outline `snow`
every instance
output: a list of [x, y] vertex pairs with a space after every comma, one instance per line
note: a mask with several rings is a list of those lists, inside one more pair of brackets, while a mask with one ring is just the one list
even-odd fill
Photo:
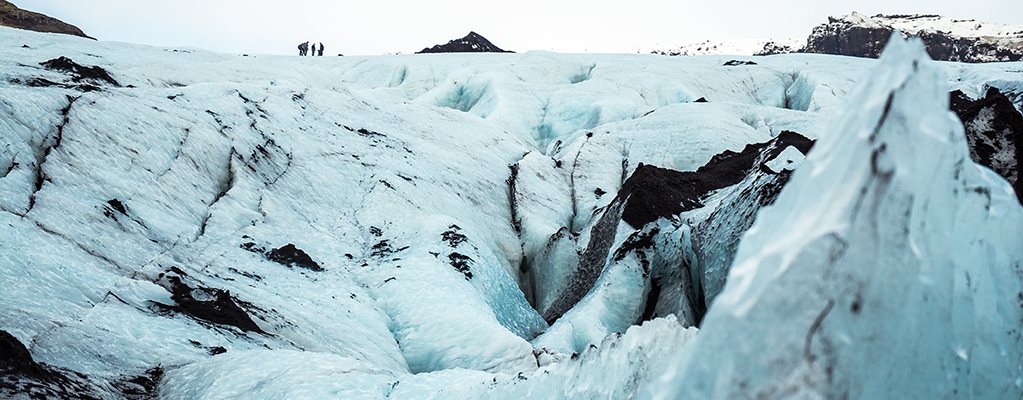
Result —
[[[541, 317], [568, 285], [595, 226], [629, 175], [642, 163], [684, 171], [695, 170], [719, 153], [766, 141], [788, 129], [824, 141], [853, 140], [830, 122], [845, 105], [879, 107], [871, 95], [848, 99], [856, 81], [873, 81], [878, 61], [819, 55], [758, 56], [755, 66], [725, 67], [728, 56], [676, 57], [544, 53], [314, 58], [233, 55], [105, 42], [0, 28], [0, 118], [0, 313], [0, 326], [27, 346], [36, 361], [82, 374], [103, 391], [98, 398], [119, 398], [115, 384], [159, 366], [166, 371], [157, 393], [163, 398], [520, 398], [524, 397], [629, 398], [661, 373], [691, 341], [734, 340], [734, 336], [712, 333], [729, 308], [715, 306], [705, 329], [697, 335], [692, 316], [657, 318], [639, 325], [652, 284], [646, 264], [678, 260], [685, 230], [664, 219], [639, 230], [615, 220], [605, 263], [593, 289], [551, 326]], [[970, 184], [990, 189], [992, 204], [985, 234], [976, 228], [978, 195], [964, 189], [956, 202], [937, 202], [927, 221], [943, 210], [964, 222], [926, 230], [987, 236], [954, 260], [997, 258], [1001, 273], [957, 275], [956, 334], [939, 339], [957, 346], [934, 354], [966, 354], [979, 394], [983, 378], [1012, 374], [1011, 363], [997, 363], [985, 341], [971, 341], [971, 310], [1002, 310], [976, 326], [1005, 320], [1019, 311], [1003, 309], [1004, 286], [1013, 282], [1008, 264], [1018, 207], [1009, 208], [1000, 179], [965, 167]], [[176, 310], [171, 275], [196, 292], [222, 290], [263, 332], [249, 331]], [[988, 86], [1022, 88], [1018, 64], [967, 65], [927, 63], [933, 79], [974, 95]], [[62, 56], [107, 70], [120, 85], [102, 84], [99, 91], [29, 86], [34, 77], [73, 86], [69, 74], [43, 69], [39, 63]], [[803, 179], [763, 217], [789, 209], [825, 212], [854, 188], [840, 185], [808, 194]], [[822, 168], [816, 149], [801, 167], [797, 155], [786, 149], [771, 167], [807, 176]], [[317, 271], [273, 261], [266, 252], [291, 244], [323, 268]], [[627, 251], [612, 257], [627, 240], [658, 227], [656, 252]], [[740, 249], [739, 264], [754, 258], [769, 225], [757, 224]], [[816, 224], [795, 216], [771, 238], [801, 237]], [[701, 219], [742, 185], [722, 190], [687, 218]], [[937, 241], [913, 236], [921, 253], [948, 256]], [[926, 99], [947, 98], [944, 86], [931, 88]], [[715, 357], [738, 354], [700, 344]], [[735, 301], [731, 279], [722, 297]], [[926, 154], [947, 154], [934, 143]], [[990, 343], [1012, 343], [993, 335]]]
[[666, 359], [648, 350], [655, 348], [667, 352], [676, 352], [697, 333], [696, 328], [682, 329], [674, 318], [668, 317], [632, 327], [622, 334], [610, 336], [583, 352], [554, 364], [523, 373], [507, 374], [457, 369], [414, 375], [381, 369], [360, 361], [331, 354], [306, 352], [257, 350], [225, 354], [169, 372], [159, 394], [165, 398], [192, 398], [215, 399], [244, 398], [418, 398], [427, 399], [460, 398], [464, 399], [550, 397], [577, 398], [629, 398], [636, 392], [640, 384], [654, 379], [654, 374], [665, 367]]
[[741, 243], [725, 287], [708, 314], [699, 335], [684, 348], [673, 367], [648, 394], [652, 398], [733, 398], [738, 397], [879, 398], [902, 394], [917, 398], [959, 397], [1016, 398], [1023, 392], [1019, 382], [1023, 347], [1018, 329], [1023, 313], [1017, 301], [1023, 279], [1023, 253], [1019, 244], [1023, 214], [1008, 183], [969, 161], [963, 129], [949, 110], [942, 69], [928, 58], [919, 40], [904, 42], [896, 36], [883, 55], [871, 79], [858, 86], [833, 129], [841, 134], [823, 136], [772, 207], [764, 209]]
[[766, 165], [773, 173], [780, 173], [784, 171], [792, 171], [798, 168], [801, 163], [805, 158], [805, 155], [793, 146], [787, 146], [779, 155], [779, 156], [767, 162]]
[[666, 50], [661, 49], [649, 51], [656, 54], [676, 56], [728, 55], [737, 56], [753, 56], [765, 50], [765, 46], [771, 45], [796, 51], [805, 45], [805, 39], [791, 38], [784, 38], [780, 39], [760, 39], [712, 40], [694, 41], [683, 43], [677, 47]]

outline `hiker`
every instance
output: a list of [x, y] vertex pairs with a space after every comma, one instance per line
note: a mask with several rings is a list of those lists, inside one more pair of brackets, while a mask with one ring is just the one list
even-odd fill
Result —
[[298, 45], [299, 54], [300, 56], [304, 56], [307, 54], [308, 50], [309, 42], [307, 41]]
[[319, 45], [318, 53], [317, 56], [323, 56], [324, 48], [324, 44], [321, 42]]

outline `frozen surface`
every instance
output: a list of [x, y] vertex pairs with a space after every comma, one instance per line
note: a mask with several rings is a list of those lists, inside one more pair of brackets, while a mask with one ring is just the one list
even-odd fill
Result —
[[[152, 392], [166, 398], [416, 398], [629, 397], [665, 369], [692, 336], [698, 343], [726, 339], [689, 329], [691, 318], [651, 318], [644, 308], [654, 287], [647, 264], [675, 260], [685, 235], [668, 219], [637, 228], [614, 219], [593, 287], [551, 327], [542, 316], [567, 285], [583, 251], [593, 244], [592, 229], [640, 163], [693, 172], [717, 154], [769, 140], [787, 130], [833, 142], [853, 140], [830, 123], [858, 80], [871, 78], [875, 60], [813, 55], [758, 56], [756, 65], [725, 67], [726, 56], [580, 55], [549, 53], [321, 58], [241, 56], [103, 42], [0, 28], [0, 327], [26, 345], [35, 362], [83, 375], [102, 398], [127, 397], [122, 385], [159, 368], [164, 374]], [[973, 375], [956, 375], [978, 394], [1013, 394], [999, 378], [1020, 376], [1018, 344], [999, 358], [987, 343], [1013, 343], [983, 328], [1019, 315], [1004, 302], [1018, 270], [1019, 207], [1008, 207], [1000, 180], [962, 161], [962, 187], [946, 181], [923, 196], [916, 179], [897, 174], [893, 192], [938, 199], [915, 215], [912, 240], [928, 268], [955, 268], [954, 319], [942, 307], [927, 312], [960, 322], [928, 343], [957, 344], [943, 365], [967, 362]], [[1018, 101], [1023, 75], [1016, 64], [968, 65], [927, 63], [930, 108], [939, 109], [945, 83], [972, 95], [997, 86]], [[819, 187], [805, 183], [770, 212], [844, 213], [850, 186]], [[770, 168], [809, 175], [834, 162], [850, 175], [871, 164], [857, 141], [840, 157], [804, 161], [790, 151], [773, 160]], [[938, 127], [950, 144], [891, 162], [927, 162], [923, 154], [946, 154], [935, 175], [960, 156], [947, 133], [954, 122], [932, 109], [928, 119], [900, 113]], [[812, 239], [807, 228], [856, 230], [851, 226], [793, 222], [772, 225], [771, 238]], [[110, 82], [40, 65], [60, 57], [110, 73]], [[757, 258], [767, 225], [758, 225], [740, 249], [739, 261]], [[948, 276], [919, 273], [939, 286], [917, 288], [905, 296], [939, 295]], [[652, 234], [658, 251], [628, 247]], [[861, 310], [884, 316], [885, 304], [865, 302]], [[720, 316], [707, 321], [707, 329], [725, 329]], [[989, 218], [978, 211], [990, 194]], [[943, 242], [920, 233], [950, 233]], [[908, 285], [909, 277], [898, 274], [892, 285]], [[869, 114], [882, 101], [868, 95]], [[910, 75], [887, 72], [885, 83]], [[888, 149], [894, 155], [901, 141], [892, 137]], [[936, 391], [954, 387], [937, 378]], [[970, 265], [967, 260], [992, 260], [990, 265]], [[726, 189], [710, 202], [726, 203]], [[977, 314], [989, 319], [969, 326]], [[823, 333], [839, 331], [825, 322]]]
[[949, 111], [942, 70], [927, 58], [921, 42], [894, 39], [883, 56], [872, 79], [859, 85], [834, 128], [839, 134], [823, 137], [772, 207], [765, 209], [742, 241], [724, 289], [707, 316], [699, 336], [684, 348], [677, 362], [647, 394], [653, 398], [884, 398], [888, 397], [935, 398], [1018, 398], [1023, 392], [1023, 345], [1019, 328], [1023, 315], [1019, 302], [1023, 277], [1023, 212], [1005, 181], [970, 162], [961, 125]]

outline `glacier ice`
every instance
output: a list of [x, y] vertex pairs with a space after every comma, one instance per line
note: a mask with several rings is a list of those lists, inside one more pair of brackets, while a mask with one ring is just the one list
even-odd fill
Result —
[[1020, 328], [1023, 317], [1021, 304], [1023, 213], [1006, 181], [970, 162], [962, 127], [948, 109], [944, 72], [927, 57], [921, 41], [894, 38], [870, 78], [853, 91], [833, 134], [822, 138], [772, 206], [763, 210], [740, 244], [725, 288], [710, 309], [699, 335], [685, 347], [671, 369], [648, 394], [650, 398], [843, 398], [950, 398], [1018, 398], [1023, 390], [1020, 380], [1023, 363]]
[[[0, 374], [0, 397], [12, 394], [10, 384], [76, 388], [80, 397], [247, 398], [397, 397], [404, 398], [632, 398], [666, 370], [680, 352], [714, 351], [709, 361], [739, 357], [721, 333], [731, 304], [754, 299], [734, 293], [763, 249], [788, 250], [809, 231], [848, 225], [823, 225], [810, 216], [841, 212], [856, 180], [864, 178], [864, 147], [830, 124], [836, 110], [869, 104], [858, 121], [865, 121], [881, 106], [873, 95], [848, 97], [856, 81], [892, 84], [905, 63], [810, 55], [764, 56], [748, 67], [722, 67], [727, 58], [531, 53], [519, 54], [317, 58], [231, 55], [93, 41], [0, 28], [0, 62], [0, 331], [6, 343], [24, 345], [38, 374]], [[949, 149], [964, 146], [932, 100], [945, 83], [975, 99], [994, 86], [1017, 104], [1021, 78], [1013, 65], [932, 64], [921, 59], [920, 74], [903, 73], [925, 116], [896, 100], [892, 111], [948, 140], [915, 142], [908, 158], [897, 135], [883, 135], [894, 175], [891, 193], [913, 193], [912, 236], [883, 238], [911, 242], [929, 270], [955, 269], [954, 279], [929, 273], [906, 299], [946, 299], [955, 314], [928, 302], [930, 315], [947, 316], [952, 327], [923, 342], [903, 332], [898, 343], [954, 344], [932, 352], [946, 365], [971, 367], [947, 385], [983, 395], [999, 377], [1018, 378], [1019, 337], [999, 337], [987, 328], [1019, 316], [1007, 288], [1017, 281], [1018, 213], [1002, 179]], [[678, 193], [652, 179], [639, 196], [663, 206], [648, 219], [629, 216], [630, 179], [695, 173], [723, 154], [739, 153], [752, 144], [758, 156], [722, 186], [697, 193], [686, 212], [670, 204]], [[831, 322], [848, 303], [844, 277], [828, 287], [782, 284], [796, 305], [837, 296], [809, 349], [823, 360], [824, 337], [858, 324]], [[74, 73], [40, 65], [59, 58], [108, 73], [112, 79], [76, 83]], [[833, 144], [809, 152], [798, 146], [768, 146], [794, 134]], [[758, 315], [757, 326], [799, 331], [772, 308]], [[725, 286], [698, 334], [703, 308], [695, 294]], [[836, 169], [850, 175], [838, 184], [797, 183]], [[893, 274], [876, 291], [904, 292], [910, 275]], [[887, 303], [868, 302], [879, 292], [865, 292], [859, 310], [882, 315]], [[678, 370], [718, 383], [731, 378], [686, 366]], [[1001, 269], [979, 274], [971, 260], [994, 260]], [[904, 175], [932, 165], [927, 186]], [[798, 216], [779, 224], [759, 221], [784, 211]], [[963, 187], [936, 178], [958, 169]], [[680, 394], [670, 380], [648, 393]], [[891, 357], [920, 361], [926, 354], [892, 352]], [[878, 243], [863, 232], [849, 247]], [[926, 329], [891, 316], [886, 323]], [[775, 199], [790, 173], [795, 183]], [[757, 328], [755, 337], [770, 338], [772, 330]], [[793, 323], [815, 312], [791, 313]], [[950, 284], [956, 296], [937, 296]], [[974, 332], [995, 335], [971, 342]], [[584, 265], [585, 280], [572, 277]]]

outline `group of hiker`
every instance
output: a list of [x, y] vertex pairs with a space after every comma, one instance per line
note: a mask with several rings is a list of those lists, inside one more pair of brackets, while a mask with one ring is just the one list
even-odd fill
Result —
[[311, 42], [307, 41], [302, 43], [298, 46], [299, 56], [323, 56], [324, 48], [323, 43], [319, 43], [319, 47], [316, 43], [309, 44]]

